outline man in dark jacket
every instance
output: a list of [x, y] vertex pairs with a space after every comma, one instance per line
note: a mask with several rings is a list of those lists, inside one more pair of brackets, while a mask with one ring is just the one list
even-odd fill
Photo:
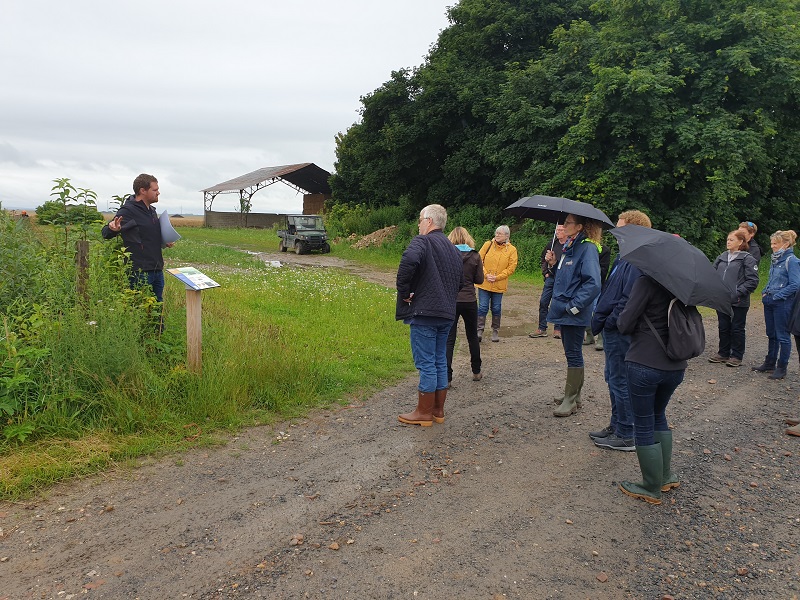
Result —
[[[605, 363], [604, 377], [608, 385], [611, 403], [610, 425], [598, 431], [589, 432], [589, 436], [597, 446], [620, 451], [635, 451], [633, 416], [628, 389], [627, 374], [625, 357], [630, 345], [630, 337], [618, 331], [617, 321], [627, 303], [633, 284], [641, 275], [640, 269], [617, 257], [598, 300], [593, 317], [591, 328], [595, 335], [602, 333], [604, 341]], [[645, 227], [652, 227], [649, 217], [640, 211], [632, 210], [620, 213], [617, 227], [633, 224]]]
[[462, 260], [459, 252], [443, 232], [447, 219], [445, 207], [435, 204], [427, 206], [421, 211], [419, 221], [419, 235], [412, 240], [401, 258], [396, 280], [397, 290], [396, 319], [410, 325], [410, 337], [412, 353], [415, 364], [420, 373], [417, 408], [412, 412], [399, 415], [398, 419], [404, 423], [431, 426], [433, 421], [443, 422], [448, 382], [446, 348], [447, 338], [456, 315], [457, 295], [463, 284]]
[[125, 251], [130, 254], [131, 268], [130, 285], [132, 289], [146, 284], [150, 286], [159, 303], [163, 301], [164, 277], [163, 270], [164, 266], [162, 247], [173, 247], [172, 243], [166, 244], [162, 242], [161, 228], [158, 216], [152, 205], [158, 202], [159, 192], [158, 181], [153, 175], [141, 174], [133, 182], [134, 195], [128, 196], [114, 217], [102, 230], [102, 237], [109, 240], [121, 234]]
[[[567, 238], [563, 224], [557, 224], [555, 232], [555, 241], [552, 240], [543, 250], [541, 256], [541, 269], [543, 277], [543, 287], [539, 302], [538, 329], [534, 332], [528, 335], [532, 338], [540, 338], [547, 337], [547, 315], [552, 297], [556, 269], [550, 266], [545, 259], [545, 255], [549, 250], [553, 250], [556, 256], [556, 265], [560, 259], [563, 249], [563, 245]], [[556, 334], [559, 330], [556, 326]]]

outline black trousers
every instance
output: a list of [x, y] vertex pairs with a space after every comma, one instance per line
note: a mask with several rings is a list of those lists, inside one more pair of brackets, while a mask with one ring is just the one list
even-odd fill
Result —
[[719, 340], [719, 355], [723, 357], [743, 358], [745, 349], [745, 330], [747, 313], [750, 307], [733, 307], [733, 315], [729, 316], [721, 312], [717, 312], [718, 318]]
[[477, 302], [457, 302], [456, 307], [456, 317], [448, 336], [446, 349], [447, 359], [448, 381], [452, 381], [453, 372], [452, 367], [452, 362], [459, 318], [460, 315], [463, 318], [465, 327], [466, 335], [469, 347], [471, 360], [471, 367], [473, 374], [481, 373], [481, 368], [480, 343], [477, 336]]

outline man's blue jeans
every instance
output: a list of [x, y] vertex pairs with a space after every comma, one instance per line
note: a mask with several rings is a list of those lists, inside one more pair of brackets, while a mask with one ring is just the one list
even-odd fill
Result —
[[163, 293], [165, 282], [163, 270], [141, 271], [135, 270], [131, 272], [129, 283], [131, 289], [135, 289], [144, 286], [145, 284], [150, 286], [158, 302], [163, 302]]
[[419, 392], [434, 392], [438, 390], [447, 388], [448, 383], [447, 362], [447, 337], [454, 322], [445, 320], [443, 323], [435, 326], [410, 324], [410, 341], [414, 363], [420, 374]]
[[501, 315], [502, 299], [503, 294], [498, 292], [491, 292], [477, 287], [478, 291], [478, 317], [485, 317], [491, 308], [492, 315], [499, 317]]
[[541, 331], [547, 331], [547, 315], [552, 297], [554, 285], [555, 276], [545, 277], [543, 287], [539, 302], [539, 318], [538, 329]]
[[626, 362], [630, 399], [633, 412], [635, 432], [635, 446], [649, 446], [655, 444], [653, 431], [668, 431], [669, 429], [665, 413], [666, 408], [673, 393], [683, 380], [686, 370], [666, 371], [657, 369], [633, 362]]
[[625, 364], [625, 356], [630, 345], [630, 337], [622, 334], [616, 329], [604, 329], [602, 333], [603, 337], [603, 347], [605, 355], [605, 367], [604, 374], [609, 390], [611, 401], [611, 417], [610, 424], [616, 434], [624, 439], [630, 439], [634, 437], [633, 417], [628, 390], [627, 368]]

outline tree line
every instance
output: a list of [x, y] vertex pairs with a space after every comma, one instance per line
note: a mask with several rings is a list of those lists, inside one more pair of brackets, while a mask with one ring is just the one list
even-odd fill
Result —
[[502, 207], [525, 195], [546, 194], [590, 202], [614, 218], [620, 211], [633, 208], [646, 211], [659, 229], [677, 232], [712, 255], [718, 252], [728, 232], [744, 219], [756, 222], [762, 232], [799, 227], [800, 213], [797, 202], [800, 147], [800, 29], [796, 24], [799, 1], [687, 0], [463, 0], [448, 9], [449, 26], [441, 32], [421, 67], [393, 71], [389, 80], [361, 98], [360, 120], [336, 138], [336, 170], [330, 181], [335, 202], [373, 206], [400, 206], [410, 214], [426, 205]]

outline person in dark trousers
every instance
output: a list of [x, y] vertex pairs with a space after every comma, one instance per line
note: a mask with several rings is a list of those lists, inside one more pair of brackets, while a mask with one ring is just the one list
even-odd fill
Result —
[[463, 262], [464, 284], [458, 294], [456, 306], [456, 316], [447, 339], [448, 388], [453, 378], [452, 361], [457, 333], [458, 317], [463, 317], [466, 336], [469, 348], [473, 381], [480, 381], [483, 376], [481, 368], [482, 364], [480, 350], [480, 342], [477, 335], [477, 307], [475, 283], [481, 284], [484, 279], [483, 266], [478, 252], [474, 249], [475, 243], [473, 238], [464, 227], [455, 227], [448, 237], [459, 251]]
[[448, 217], [444, 206], [433, 204], [422, 209], [419, 220], [419, 235], [413, 238], [404, 252], [399, 265], [396, 280], [397, 290], [396, 319], [410, 325], [410, 339], [413, 358], [420, 375], [417, 408], [411, 412], [399, 415], [398, 420], [403, 423], [425, 426], [431, 426], [434, 420], [438, 423], [444, 422], [444, 406], [447, 394], [448, 378], [446, 345], [448, 336], [456, 316], [457, 295], [464, 282], [462, 256], [443, 232]]
[[774, 232], [770, 237], [772, 253], [768, 280], [762, 291], [762, 302], [764, 310], [765, 326], [768, 339], [768, 353], [761, 365], [752, 368], [753, 372], [771, 372], [769, 379], [783, 379], [786, 375], [791, 349], [791, 337], [789, 331], [789, 324], [795, 295], [800, 288], [800, 262], [793, 252], [797, 234], [792, 230]]
[[[592, 331], [598, 336], [603, 332], [605, 359], [604, 378], [608, 386], [611, 405], [610, 425], [600, 430], [589, 432], [589, 436], [598, 447], [622, 451], [635, 451], [633, 416], [628, 390], [627, 371], [625, 360], [630, 344], [630, 337], [621, 333], [616, 326], [619, 316], [625, 308], [634, 283], [641, 275], [641, 270], [617, 256], [610, 274], [598, 300], [592, 320]], [[650, 228], [652, 223], [646, 214], [637, 210], [630, 210], [619, 214], [617, 228], [632, 224]]]
[[759, 263], [763, 255], [762, 249], [755, 239], [755, 236], [757, 232], [757, 226], [751, 221], [744, 221], [739, 224], [739, 229], [742, 229], [746, 234], [748, 246], [748, 251], [755, 259]]
[[[539, 301], [538, 324], [537, 330], [529, 334], [529, 338], [542, 338], [547, 337], [547, 316], [554, 286], [555, 270], [545, 259], [546, 253], [551, 250], [555, 253], [556, 261], [559, 260], [563, 251], [563, 245], [567, 238], [565, 233], [563, 224], [557, 224], [555, 232], [555, 242], [551, 240], [543, 250], [541, 256], [541, 270], [543, 277], [543, 286]], [[560, 335], [559, 330], [556, 325], [555, 333]]]
[[[563, 254], [558, 262], [553, 293], [547, 320], [561, 327], [562, 343], [567, 364], [567, 375], [563, 397], [555, 399], [559, 405], [552, 413], [557, 417], [567, 417], [577, 412], [581, 405], [581, 392], [584, 381], [584, 363], [582, 345], [585, 329], [591, 322], [592, 311], [600, 290], [599, 246], [602, 230], [599, 222], [578, 215], [568, 214], [564, 222], [565, 232], [568, 238], [563, 248]], [[556, 266], [555, 252], [549, 251], [545, 258], [551, 266]]]
[[[684, 379], [687, 360], [674, 361], [667, 356], [665, 348], [669, 335], [667, 315], [670, 303], [674, 296], [654, 280], [643, 275], [635, 281], [625, 308], [617, 319], [617, 329], [624, 335], [630, 335], [631, 342], [625, 360], [629, 393], [634, 420], [636, 452], [642, 476], [642, 482], [621, 481], [618, 488], [625, 494], [653, 504], [661, 504], [661, 493], [680, 485], [679, 480], [671, 470], [673, 436], [666, 417], [666, 408], [675, 390]], [[645, 316], [649, 319], [652, 327], [648, 323]], [[656, 337], [660, 335], [661, 343]]]
[[129, 282], [132, 290], [146, 284], [150, 286], [158, 302], [163, 302], [164, 276], [163, 272], [164, 264], [162, 248], [173, 247], [173, 243], [163, 244], [159, 219], [154, 206], [158, 201], [160, 192], [157, 179], [153, 175], [141, 174], [133, 181], [134, 195], [129, 195], [112, 220], [102, 228], [101, 234], [104, 239], [111, 239], [120, 235], [126, 252], [130, 255], [131, 272]]
[[717, 311], [719, 338], [718, 352], [707, 360], [713, 363], [724, 363], [731, 367], [741, 367], [745, 349], [746, 318], [750, 305], [750, 295], [759, 285], [758, 262], [748, 251], [748, 245], [745, 230], [738, 229], [729, 233], [726, 240], [727, 250], [716, 259], [713, 265], [725, 283], [732, 291], [731, 295], [733, 316]]

